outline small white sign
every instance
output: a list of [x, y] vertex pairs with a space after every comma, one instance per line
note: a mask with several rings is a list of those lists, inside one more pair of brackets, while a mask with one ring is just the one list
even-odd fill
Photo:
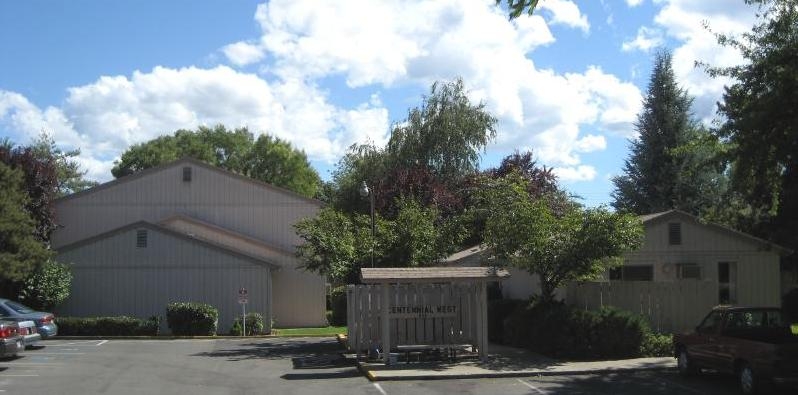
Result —
[[244, 297], [239, 297], [238, 299], [238, 303], [241, 304], [247, 304], [248, 302], [248, 298]]
[[248, 292], [246, 288], [240, 288], [238, 292], [239, 296], [242, 297], [246, 297], [248, 294]]

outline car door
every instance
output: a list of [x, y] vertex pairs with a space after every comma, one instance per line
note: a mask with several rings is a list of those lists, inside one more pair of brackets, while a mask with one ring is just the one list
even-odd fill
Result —
[[717, 349], [717, 339], [718, 333], [722, 325], [723, 315], [721, 311], [711, 311], [696, 329], [695, 337], [696, 339], [695, 343], [689, 346], [688, 351], [696, 364], [702, 367], [714, 368], [718, 363], [716, 355]]
[[744, 332], [750, 330], [753, 313], [743, 310], [735, 310], [728, 313], [725, 318], [721, 329], [715, 341], [711, 356], [713, 367], [719, 370], [730, 372], [734, 370], [734, 363], [737, 355], [739, 355], [740, 339], [738, 339], [739, 334]]

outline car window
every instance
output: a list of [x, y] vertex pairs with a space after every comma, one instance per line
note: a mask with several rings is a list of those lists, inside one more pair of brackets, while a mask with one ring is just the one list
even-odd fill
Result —
[[726, 327], [729, 329], [756, 328], [776, 328], [783, 327], [784, 323], [780, 312], [773, 310], [761, 310], [759, 311], [736, 311], [729, 313]]
[[699, 326], [697, 331], [707, 333], [716, 332], [720, 326], [722, 322], [722, 317], [721, 312], [717, 311], [713, 311], [705, 318]]
[[18, 313], [23, 314], [35, 313], [35, 310], [21, 304], [10, 301], [9, 301], [5, 303], [7, 307], [10, 308]]

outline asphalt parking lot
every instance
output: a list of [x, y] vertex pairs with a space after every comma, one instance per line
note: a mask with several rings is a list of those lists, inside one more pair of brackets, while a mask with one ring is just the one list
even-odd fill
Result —
[[[639, 394], [732, 394], [737, 392], [733, 379], [727, 376], [709, 374], [686, 380], [674, 372], [642, 372], [626, 374], [485, 379], [406, 381], [371, 383], [339, 355], [340, 349], [335, 340], [311, 338], [274, 338], [269, 339], [157, 340], [47, 340], [42, 348], [26, 351], [23, 357], [11, 360], [0, 360], [0, 393], [15, 394], [60, 394], [71, 395], [104, 394], [371, 394], [379, 395], [400, 394]], [[785, 390], [778, 393], [794, 393]]]

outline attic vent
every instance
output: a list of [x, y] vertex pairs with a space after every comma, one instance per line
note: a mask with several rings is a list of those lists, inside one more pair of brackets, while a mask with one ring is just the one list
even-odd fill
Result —
[[681, 245], [682, 240], [681, 229], [681, 223], [668, 223], [668, 237], [669, 245]]
[[136, 235], [136, 246], [139, 248], [146, 248], [147, 246], [147, 230], [145, 229], [138, 229]]
[[183, 167], [183, 176], [182, 178], [184, 182], [191, 182], [192, 178], [192, 168], [190, 167]]

